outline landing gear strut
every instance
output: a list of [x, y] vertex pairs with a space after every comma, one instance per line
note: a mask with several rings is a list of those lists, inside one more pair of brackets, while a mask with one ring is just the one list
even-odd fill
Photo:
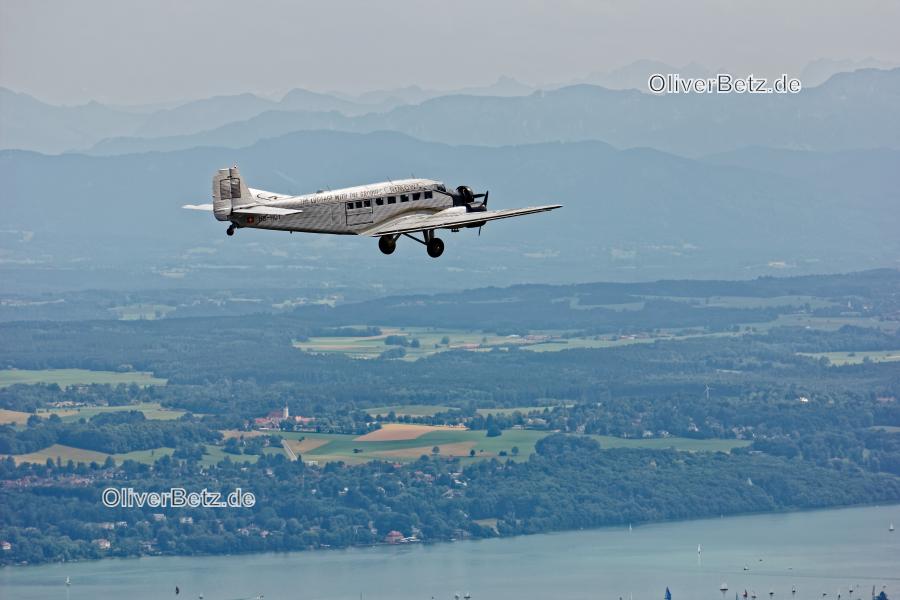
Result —
[[442, 240], [434, 236], [434, 230], [427, 230], [423, 232], [425, 237], [427, 253], [431, 258], [437, 258], [441, 256], [444, 250], [444, 244]]
[[387, 255], [391, 254], [395, 251], [396, 247], [396, 236], [385, 235], [380, 237], [378, 242], [379, 248], [381, 252]]
[[227, 228], [226, 233], [229, 236], [233, 236], [235, 232], [236, 228], [234, 224], [232, 224]]
[[[408, 233], [401, 234], [421, 244], [425, 245], [428, 255], [433, 258], [438, 258], [443, 254], [444, 248], [444, 244], [441, 239], [434, 236], [434, 230], [424, 230], [422, 233], [424, 239], [420, 239]], [[401, 236], [399, 235], [387, 235], [379, 237], [379, 249], [385, 254], [392, 254], [396, 248], [396, 240]]]

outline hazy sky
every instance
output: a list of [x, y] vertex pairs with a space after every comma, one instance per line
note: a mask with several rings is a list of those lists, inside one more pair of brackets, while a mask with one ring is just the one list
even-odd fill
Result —
[[486, 84], [505, 74], [532, 84], [563, 82], [646, 58], [681, 66], [694, 60], [710, 68], [726, 67], [735, 74], [785, 72], [797, 74], [806, 63], [817, 58], [873, 58], [900, 63], [900, 2], [889, 0], [689, 0], [677, 2], [641, 0], [530, 1], [526, 0], [376, 1], [118, 0], [0, 0], [0, 84], [55, 103], [77, 103], [91, 98], [110, 103], [149, 103], [239, 92], [279, 93], [293, 87], [354, 92], [415, 84], [440, 89]]

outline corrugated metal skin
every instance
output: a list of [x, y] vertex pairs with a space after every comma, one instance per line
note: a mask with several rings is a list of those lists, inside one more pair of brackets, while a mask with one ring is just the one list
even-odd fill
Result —
[[[412, 194], [432, 190], [438, 186], [440, 182], [424, 179], [411, 179], [360, 186], [313, 194], [291, 197], [248, 188], [236, 168], [219, 170], [213, 180], [213, 207], [216, 218], [221, 221], [231, 221], [242, 227], [321, 233], [346, 234], [357, 234], [372, 228], [373, 224], [401, 216], [433, 213], [452, 206], [452, 198], [436, 192], [432, 199], [425, 199], [423, 193], [419, 200], [412, 200]], [[282, 208], [302, 210], [298, 215], [232, 215], [232, 208], [255, 203]], [[395, 204], [376, 205], [375, 198], [395, 197]], [[355, 208], [355, 202], [370, 201], [370, 207]], [[410, 198], [407, 202], [401, 202], [400, 197], [405, 194]], [[236, 190], [240, 192], [239, 200], [235, 195]], [[348, 203], [352, 203], [354, 208], [348, 208]]]

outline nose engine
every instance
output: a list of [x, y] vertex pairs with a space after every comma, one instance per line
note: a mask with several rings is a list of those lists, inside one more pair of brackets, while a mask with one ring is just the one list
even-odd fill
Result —
[[[456, 188], [456, 193], [452, 194], [454, 203], [454, 206], [465, 206], [467, 212], [479, 212], [487, 210], [487, 205], [489, 192], [475, 194], [469, 186], [461, 185]], [[479, 198], [482, 201], [478, 202]]]

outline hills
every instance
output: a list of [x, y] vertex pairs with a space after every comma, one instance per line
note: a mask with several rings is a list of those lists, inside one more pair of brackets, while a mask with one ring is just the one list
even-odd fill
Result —
[[[526, 281], [644, 280], [665, 277], [727, 277], [858, 269], [896, 265], [900, 254], [900, 221], [890, 167], [900, 158], [897, 150], [846, 151], [841, 153], [785, 152], [762, 148], [692, 160], [651, 149], [619, 150], [597, 141], [482, 147], [427, 142], [390, 132], [363, 134], [322, 131], [293, 133], [236, 149], [216, 147], [113, 156], [47, 155], [18, 151], [0, 151], [0, 171], [10, 174], [5, 192], [6, 221], [0, 245], [7, 280], [21, 285], [52, 268], [58, 285], [84, 287], [87, 283], [196, 286], [223, 277], [251, 276], [262, 285], [301, 281], [309, 285], [369, 285], [408, 290], [516, 283]], [[415, 174], [492, 191], [491, 203], [500, 208], [560, 201], [565, 207], [553, 213], [489, 224], [479, 238], [474, 231], [443, 234], [448, 250], [438, 262], [428, 259], [417, 245], [401, 243], [395, 256], [381, 256], [373, 239], [284, 234], [245, 230], [230, 239], [209, 215], [181, 210], [182, 203], [206, 201], [213, 170], [236, 161], [252, 186], [293, 194]]]
[[431, 99], [416, 105], [404, 105], [384, 113], [373, 113], [352, 117], [338, 112], [266, 111], [254, 117], [200, 133], [164, 138], [129, 138], [104, 140], [90, 150], [96, 154], [155, 151], [223, 144], [237, 147], [284, 132], [323, 129], [358, 132], [397, 131], [425, 140], [459, 144], [500, 145], [564, 141], [601, 140], [618, 147], [650, 147], [687, 156], [728, 151], [751, 145], [825, 151], [900, 146], [900, 122], [893, 107], [900, 104], [900, 68], [892, 71], [866, 70], [837, 75], [821, 86], [793, 95], [652, 95], [634, 90], [613, 90], [591, 85], [578, 85], [524, 96], [502, 97], [454, 95]]
[[[819, 86], [806, 88], [798, 95], [681, 94], [653, 95], [634, 89], [616, 89], [584, 84], [537, 92], [513, 80], [502, 80], [491, 86], [437, 96], [431, 91], [414, 89], [372, 94], [357, 99], [293, 89], [278, 102], [248, 94], [210, 98], [140, 115], [95, 104], [78, 107], [51, 107], [23, 95], [5, 91], [0, 98], [0, 123], [4, 131], [2, 146], [48, 152], [89, 149], [94, 155], [182, 149], [206, 145], [238, 147], [292, 131], [324, 129], [362, 133], [390, 130], [426, 140], [457, 144], [501, 145], [564, 141], [601, 140], [621, 148], [647, 146], [681, 155], [694, 156], [734, 150], [751, 145], [823, 151], [887, 147], [898, 148], [900, 124], [894, 107], [900, 104], [900, 70], [862, 69], [835, 75]], [[627, 80], [657, 64], [643, 62], [610, 77]], [[705, 74], [701, 66], [687, 65], [686, 73]]]

